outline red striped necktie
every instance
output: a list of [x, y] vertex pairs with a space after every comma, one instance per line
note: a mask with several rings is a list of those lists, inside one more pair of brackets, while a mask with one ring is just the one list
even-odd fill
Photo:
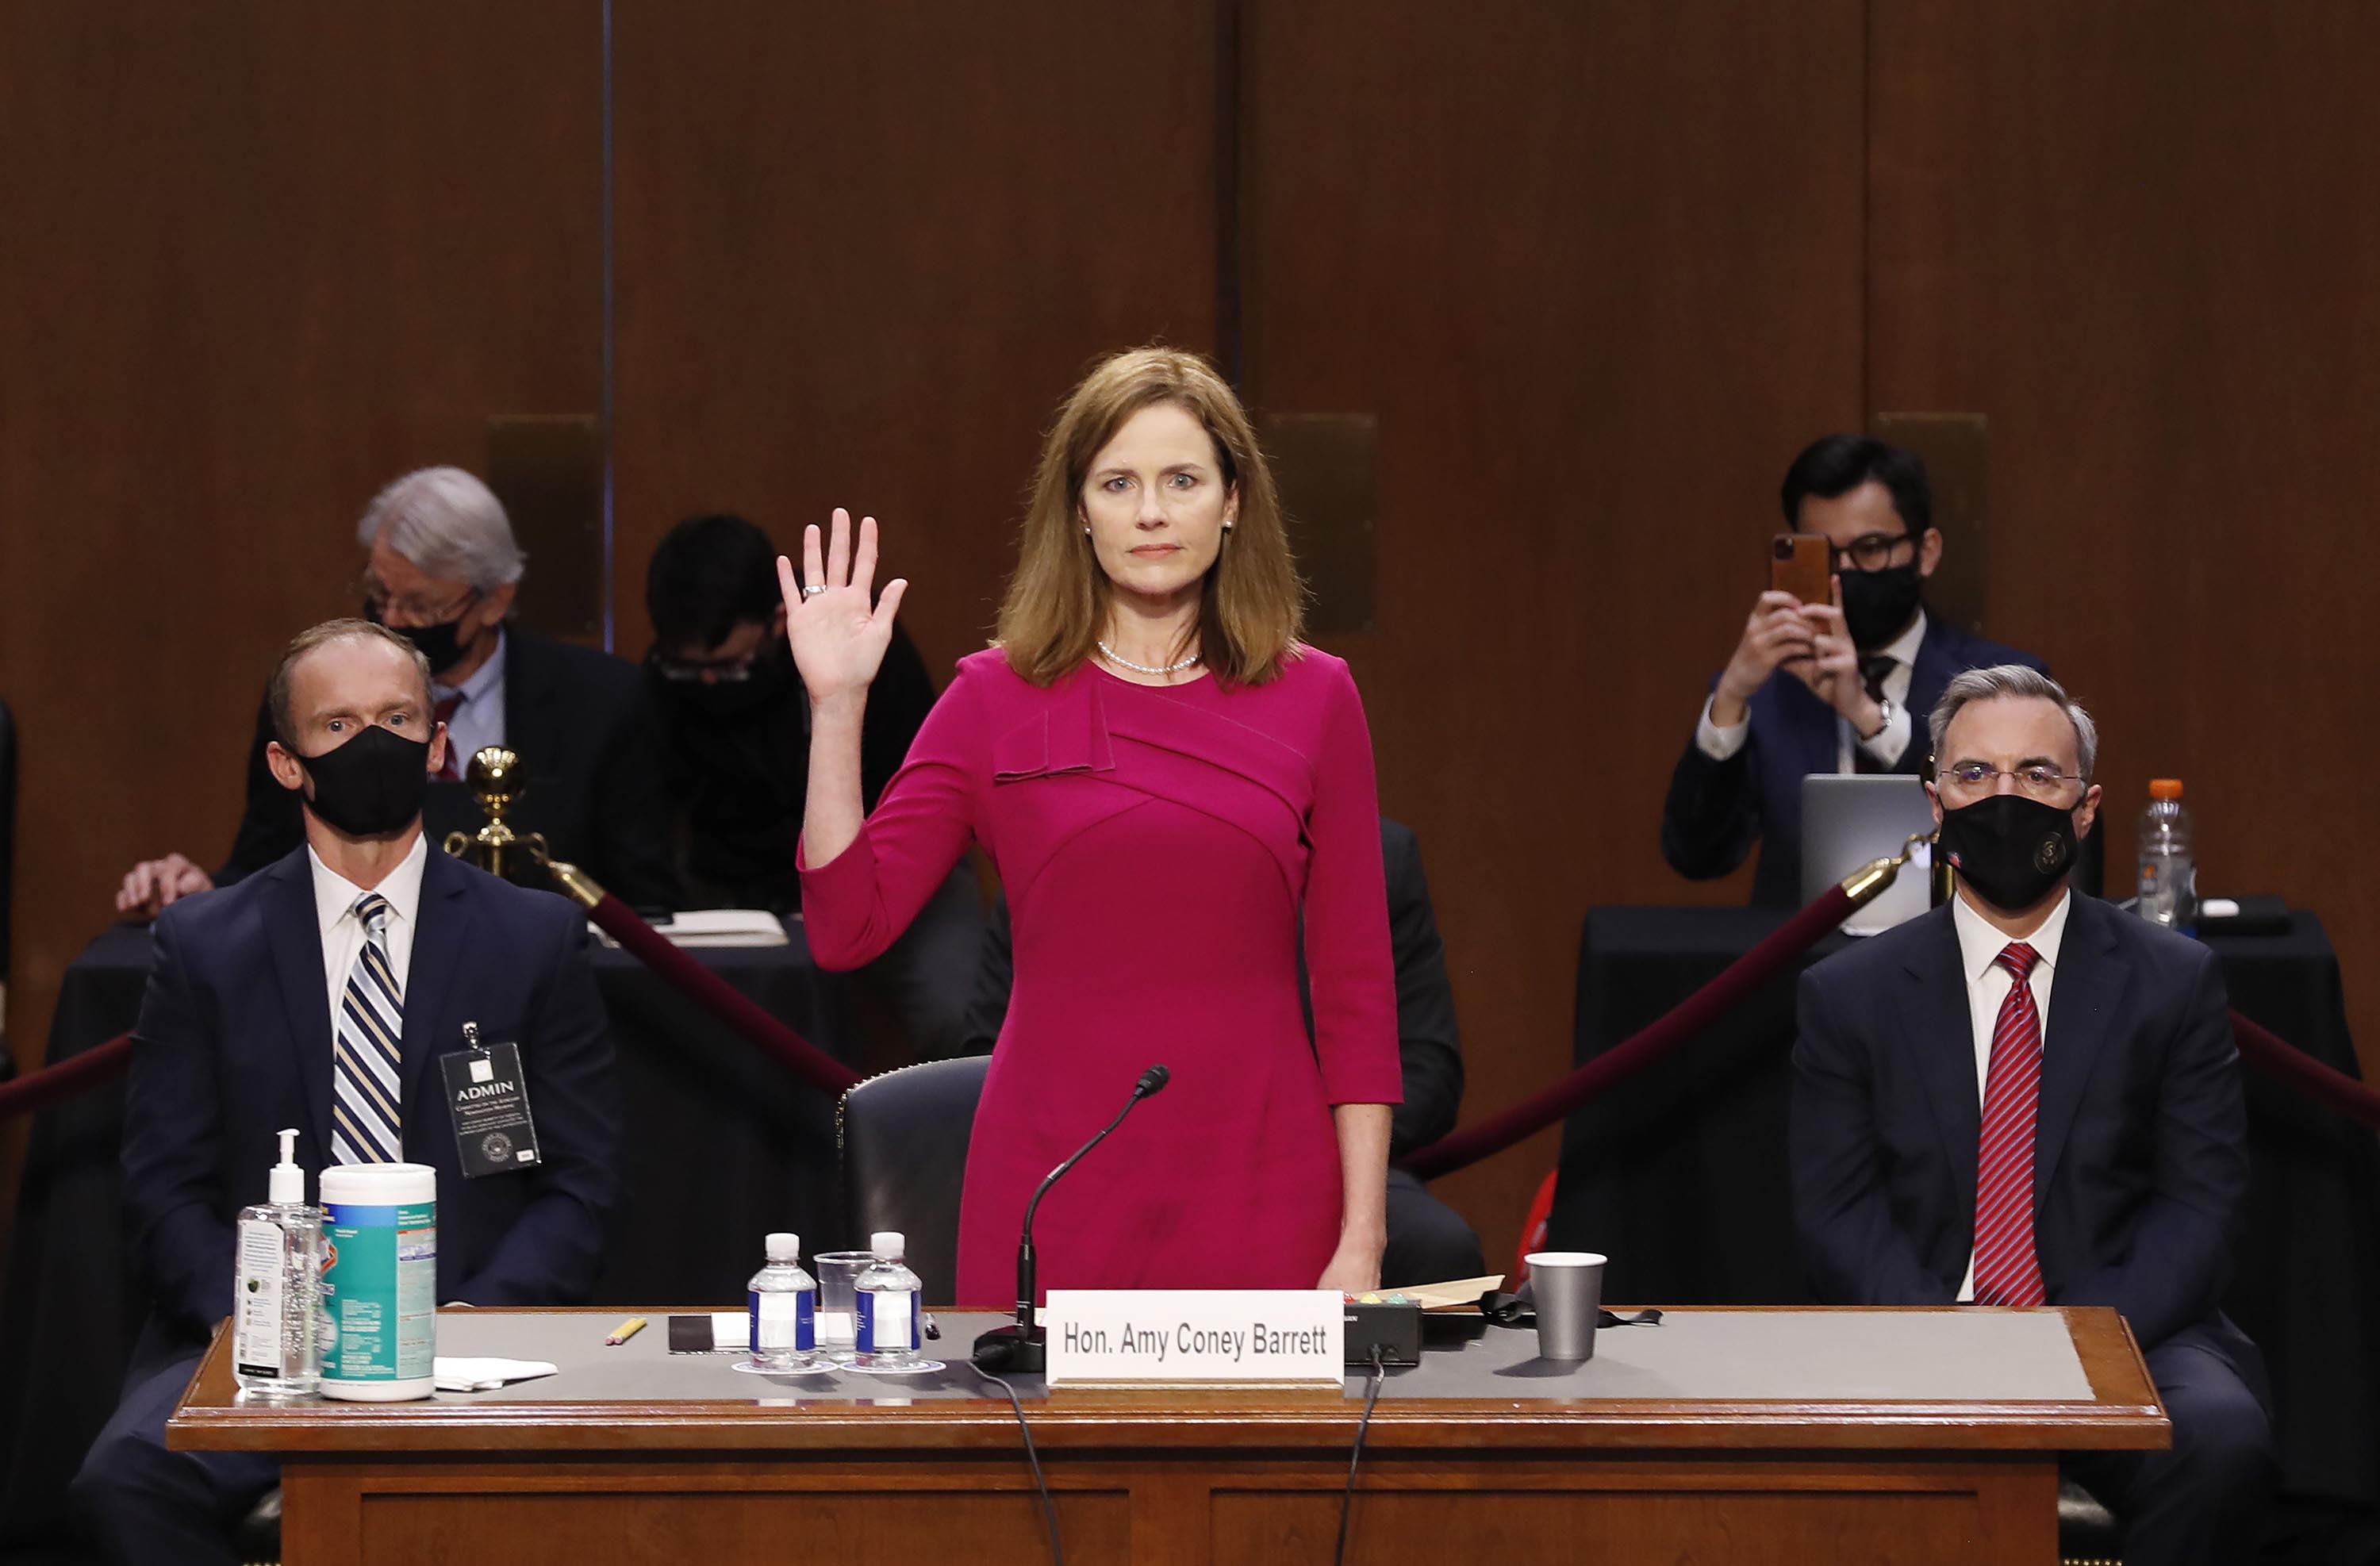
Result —
[[1981, 1123], [1973, 1261], [1975, 1301], [1986, 1305], [2037, 1307], [2046, 1300], [2034, 1244], [2033, 1179], [2043, 1042], [2039, 1014], [2027, 977], [2040, 956], [2029, 944], [2010, 943], [1997, 959], [2014, 977], [1995, 1025]]

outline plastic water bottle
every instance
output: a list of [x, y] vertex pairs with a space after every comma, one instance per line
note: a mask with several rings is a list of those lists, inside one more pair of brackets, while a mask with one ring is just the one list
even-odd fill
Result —
[[2191, 818], [2182, 802], [2183, 783], [2177, 779], [2155, 779], [2150, 783], [2150, 802], [2138, 823], [2138, 913], [2149, 921], [2168, 928], [2186, 929], [2194, 926], [2196, 904], [2195, 870]]
[[869, 1246], [877, 1260], [856, 1280], [856, 1368], [905, 1368], [918, 1363], [922, 1316], [920, 1279], [905, 1265], [905, 1237], [896, 1231], [872, 1233]]
[[808, 1368], [814, 1361], [817, 1284], [811, 1275], [799, 1265], [799, 1236], [787, 1232], [767, 1235], [765, 1265], [749, 1281], [747, 1294], [752, 1362], [766, 1368], [793, 1371]]
[[280, 1131], [281, 1161], [269, 1171], [267, 1202], [241, 1209], [236, 1230], [237, 1268], [234, 1304], [234, 1376], [242, 1393], [274, 1401], [311, 1396], [319, 1390], [322, 1338], [321, 1275], [324, 1254], [324, 1210], [305, 1201], [305, 1173], [295, 1159], [296, 1129]]

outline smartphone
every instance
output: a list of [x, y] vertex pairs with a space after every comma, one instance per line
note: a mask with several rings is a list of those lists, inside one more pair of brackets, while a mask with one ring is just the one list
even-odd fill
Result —
[[1790, 593], [1804, 604], [1826, 604], [1831, 601], [1831, 547], [1825, 535], [1806, 533], [1778, 534], [1772, 540], [1771, 589]]

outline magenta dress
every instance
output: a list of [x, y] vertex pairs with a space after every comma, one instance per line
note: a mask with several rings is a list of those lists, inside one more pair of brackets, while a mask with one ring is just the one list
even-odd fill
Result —
[[[954, 1304], [997, 1305], [1012, 1302], [1018, 1229], [1033, 1186], [1117, 1112], [1148, 1065], [1167, 1064], [1172, 1080], [1045, 1198], [1035, 1225], [1042, 1287], [1312, 1287], [1335, 1249], [1342, 1204], [1332, 1104], [1400, 1101], [1400, 1068], [1372, 752], [1359, 697], [1344, 662], [1309, 648], [1269, 684], [1225, 690], [1211, 678], [1164, 688], [1137, 686], [1090, 664], [1042, 689], [1015, 674], [996, 649], [965, 657], [854, 844], [825, 866], [803, 865], [803, 911], [812, 954], [827, 969], [855, 968], [884, 951], [973, 841], [988, 851], [1005, 886], [1014, 930], [1014, 986], [974, 1126], [964, 1187]], [[1301, 916], [1316, 1022], [1309, 1044], [1295, 979]]]

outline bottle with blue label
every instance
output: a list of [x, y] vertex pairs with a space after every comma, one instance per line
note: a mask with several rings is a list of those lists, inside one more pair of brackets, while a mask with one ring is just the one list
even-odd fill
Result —
[[919, 1366], [922, 1315], [920, 1279], [905, 1265], [905, 1237], [898, 1232], [879, 1232], [871, 1235], [870, 1248], [877, 1259], [856, 1280], [856, 1368], [883, 1370], [907, 1369]]
[[776, 1232], [766, 1236], [764, 1267], [750, 1279], [747, 1296], [753, 1366], [772, 1370], [796, 1371], [810, 1368], [815, 1362], [815, 1333], [816, 1280], [799, 1265], [799, 1236], [789, 1232]]

